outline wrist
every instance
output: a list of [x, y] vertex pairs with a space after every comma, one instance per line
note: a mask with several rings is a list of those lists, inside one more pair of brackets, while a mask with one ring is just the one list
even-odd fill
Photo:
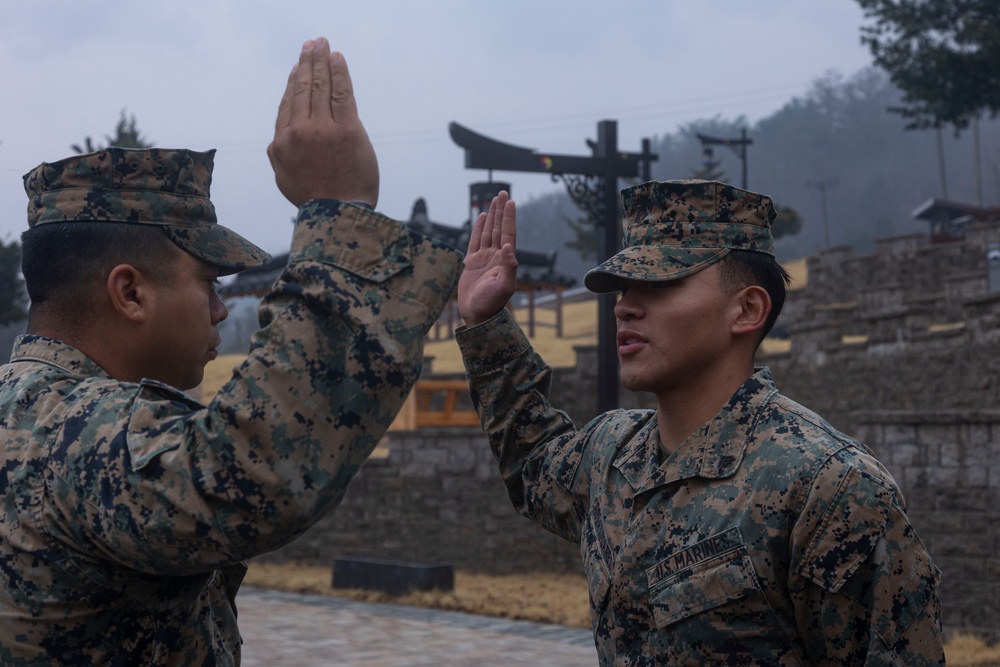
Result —
[[497, 317], [497, 316], [506, 309], [502, 308], [498, 311], [487, 315], [473, 314], [466, 316], [459, 313], [467, 329], [468, 328], [475, 327]]

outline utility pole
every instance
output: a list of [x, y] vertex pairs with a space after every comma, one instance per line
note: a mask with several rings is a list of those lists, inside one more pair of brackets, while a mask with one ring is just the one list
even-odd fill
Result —
[[946, 170], [942, 130], [939, 125], [936, 129], [936, 139], [940, 182], [941, 186], [942, 197], [943, 201], [948, 199], [948, 192]]
[[[593, 223], [601, 230], [598, 263], [603, 262], [618, 252], [622, 235], [619, 202], [618, 179], [639, 177], [649, 181], [650, 163], [658, 158], [650, 151], [651, 141], [643, 138], [641, 153], [621, 152], [617, 144], [617, 121], [603, 120], [598, 123], [596, 141], [586, 141], [592, 152], [592, 156], [576, 156], [548, 154], [504, 143], [477, 133], [453, 121], [448, 128], [453, 141], [465, 150], [465, 167], [523, 172], [548, 172], [554, 181], [563, 181], [572, 201], [589, 214]], [[618, 365], [616, 335], [617, 326], [614, 315], [615, 298], [612, 293], [599, 296], [598, 349], [598, 411], [604, 412], [618, 407]]]
[[823, 226], [824, 228], [824, 248], [830, 248], [830, 238], [829, 227], [826, 192], [827, 188], [838, 185], [837, 179], [826, 179], [817, 181], [807, 181], [807, 186], [816, 188], [820, 191]]
[[977, 205], [983, 207], [982, 175], [980, 146], [980, 117], [978, 111], [972, 122], [973, 159], [974, 165], [974, 177]]
[[[747, 161], [748, 146], [753, 143], [752, 139], [747, 138], [747, 129], [743, 127], [740, 138], [719, 138], [699, 133], [695, 134], [705, 148], [710, 145], [724, 145], [730, 147], [736, 154], [740, 158], [742, 167], [742, 174], [741, 187], [745, 190], [748, 188]], [[711, 155], [707, 152], [706, 148], [706, 155]]]

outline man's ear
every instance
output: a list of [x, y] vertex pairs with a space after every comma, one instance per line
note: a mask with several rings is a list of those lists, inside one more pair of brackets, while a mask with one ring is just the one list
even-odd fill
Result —
[[732, 331], [733, 335], [742, 335], [761, 331], [764, 327], [771, 311], [772, 305], [770, 297], [766, 290], [759, 286], [751, 285], [741, 290], [735, 295], [738, 307], [737, 316], [733, 322]]
[[108, 274], [106, 286], [111, 305], [118, 314], [134, 324], [140, 324], [144, 322], [147, 316], [148, 300], [149, 294], [148, 287], [149, 283], [148, 279], [140, 270], [129, 264], [121, 264], [114, 267]]

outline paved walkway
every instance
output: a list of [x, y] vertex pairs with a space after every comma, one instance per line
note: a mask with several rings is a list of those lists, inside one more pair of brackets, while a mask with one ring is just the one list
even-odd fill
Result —
[[556, 626], [387, 604], [372, 604], [322, 596], [290, 594], [244, 587], [237, 597], [240, 630], [244, 640], [242, 667], [315, 667], [337, 666], [394, 667], [429, 666], [464, 667], [519, 666], [548, 667], [592, 667], [598, 664], [591, 631]]

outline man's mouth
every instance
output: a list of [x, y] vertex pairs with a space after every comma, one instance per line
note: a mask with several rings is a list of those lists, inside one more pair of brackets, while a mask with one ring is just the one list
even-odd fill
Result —
[[620, 355], [627, 355], [636, 352], [647, 342], [645, 338], [635, 332], [629, 331], [619, 331], [617, 334], [617, 342]]

